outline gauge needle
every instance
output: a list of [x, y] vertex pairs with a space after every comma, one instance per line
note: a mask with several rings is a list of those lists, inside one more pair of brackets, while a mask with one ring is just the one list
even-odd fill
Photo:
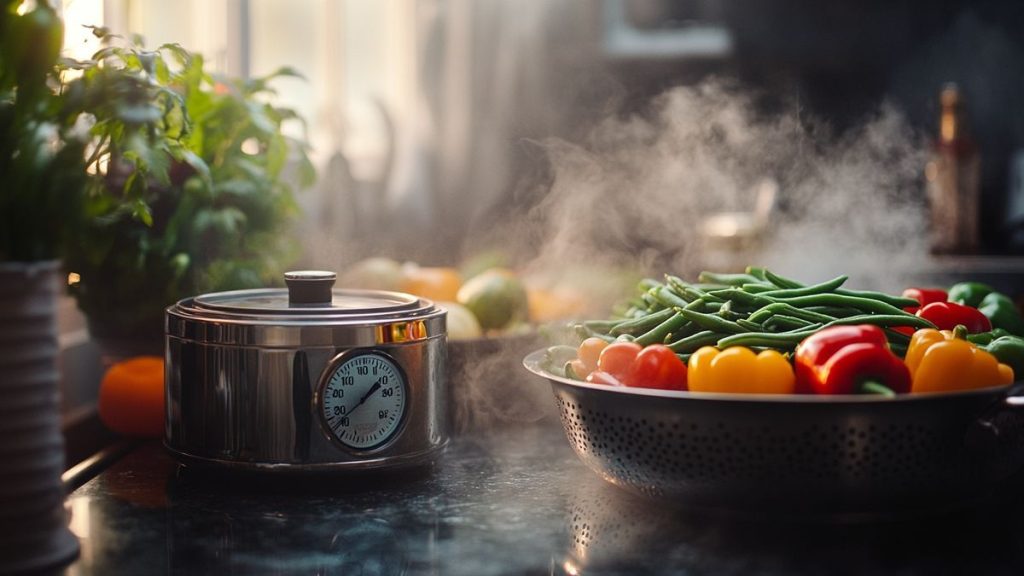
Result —
[[371, 396], [378, 390], [381, 388], [381, 380], [377, 380], [355, 406], [352, 407], [349, 411], [350, 414], [355, 411], [355, 409], [364, 404], [368, 399]]

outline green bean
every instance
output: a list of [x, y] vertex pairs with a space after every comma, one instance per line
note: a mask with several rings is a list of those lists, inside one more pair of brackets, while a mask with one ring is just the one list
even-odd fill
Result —
[[618, 323], [607, 331], [612, 335], [617, 335], [626, 333], [631, 334], [643, 333], [647, 331], [677, 314], [673, 309], [667, 308], [662, 310], [634, 319]]
[[708, 296], [719, 298], [726, 301], [734, 301], [740, 304], [759, 308], [773, 303], [774, 301], [759, 294], [752, 294], [744, 291], [738, 288], [728, 288], [726, 289], [710, 292], [709, 291]]
[[692, 309], [681, 308], [676, 309], [689, 320], [707, 329], [728, 333], [741, 333], [747, 331], [743, 327], [733, 322], [711, 314], [705, 314]]
[[780, 298], [779, 300], [797, 307], [815, 306], [820, 305], [827, 306], [850, 307], [866, 312], [895, 315], [912, 316], [901, 309], [877, 300], [831, 293], [832, 294], [819, 294], [786, 298]]
[[815, 331], [821, 329], [824, 325], [820, 323], [813, 323], [804, 327], [796, 328], [788, 330], [777, 332], [780, 334], [784, 334], [796, 332], [801, 332], [811, 330]]
[[795, 289], [804, 287], [804, 284], [775, 274], [766, 269], [764, 270], [765, 278], [763, 278], [776, 286], [783, 289]]
[[764, 331], [764, 326], [756, 322], [753, 322], [744, 318], [735, 320], [735, 322], [744, 328], [750, 331], [755, 332], [759, 332]]
[[692, 355], [693, 354], [687, 353], [680, 354], [678, 353], [675, 355], [680, 358], [680, 359], [684, 364], [688, 363], [689, 360]]
[[809, 306], [803, 309], [838, 318], [856, 315], [863, 313], [859, 310], [854, 308], [846, 307], [822, 306]]
[[727, 274], [702, 271], [698, 276], [698, 281], [702, 283], [721, 284], [731, 286], [739, 286], [745, 283], [759, 282], [761, 280], [747, 273], [731, 274]]
[[764, 327], [770, 327], [776, 325], [784, 329], [794, 329], [805, 328], [815, 323], [804, 319], [792, 316], [779, 314], [772, 316], [766, 321], [764, 323]]
[[641, 306], [651, 312], [659, 310], [666, 307], [654, 297], [654, 295], [649, 292], [646, 292], [640, 296], [644, 304]]
[[652, 295], [663, 305], [667, 307], [684, 307], [690, 305], [694, 300], [688, 301], [676, 295], [669, 288], [662, 287], [654, 292]]
[[800, 288], [782, 289], [765, 292], [760, 295], [763, 297], [786, 298], [791, 297], [804, 296], [829, 292], [833, 292], [843, 284], [849, 278], [843, 275], [833, 279], [817, 284], [807, 286]]
[[866, 314], [833, 320], [825, 327], [839, 325], [871, 324], [883, 327], [902, 326], [909, 326], [921, 328], [935, 328], [935, 325], [929, 321], [913, 315], [903, 313], [898, 315], [882, 314]]
[[589, 329], [596, 332], [605, 333], [610, 333], [617, 326], [623, 323], [618, 321], [610, 320], [587, 320], [582, 323]]
[[777, 302], [764, 307], [752, 314], [747, 320], [764, 323], [770, 316], [780, 313], [813, 322], [827, 323], [833, 321], [834, 317], [798, 308], [786, 302]]
[[750, 283], [744, 284], [740, 287], [746, 292], [752, 294], [756, 294], [774, 290], [777, 288], [775, 286], [767, 283], [760, 282], [758, 283]]
[[703, 292], [707, 292], [725, 289], [732, 287], [736, 287], [730, 285], [715, 283], [695, 283], [689, 285], [695, 289]]
[[[734, 321], [741, 318], [746, 318], [748, 313], [733, 311], [733, 301], [726, 301], [720, 305], [715, 313], [719, 316], [727, 320], [732, 320]], [[710, 311], [705, 308], [705, 312]]]
[[720, 339], [717, 344], [719, 348], [725, 348], [731, 346], [766, 346], [776, 348], [784, 347], [788, 349], [793, 347], [805, 338], [818, 330], [816, 329], [808, 329], [803, 331], [779, 333], [761, 332], [749, 332], [727, 336]]
[[588, 329], [584, 324], [576, 324], [574, 328], [577, 335], [581, 340], [591, 337], [596, 337], [609, 342], [615, 341], [615, 337]]
[[706, 345], [713, 345], [720, 339], [720, 334], [712, 330], [705, 330], [668, 344], [669, 348], [678, 353], [687, 352], [693, 352]]
[[550, 372], [557, 373], [557, 370], [562, 370], [566, 363], [577, 358], [577, 348], [572, 346], [562, 345], [557, 345], [546, 348], [542, 365]]
[[899, 332], [890, 328], [884, 328], [887, 338], [891, 345], [897, 343], [902, 344], [905, 346], [910, 344], [911, 337], [905, 334]]
[[697, 311], [708, 313], [718, 313], [727, 302], [706, 302], [702, 297], [701, 300], [702, 304]]
[[747, 266], [745, 270], [746, 273], [756, 278], [760, 281], [766, 281], [765, 271], [766, 271], [763, 267]]
[[667, 285], [674, 294], [685, 300], [690, 301], [703, 297], [706, 294], [701, 290], [695, 289], [690, 285], [674, 277], [668, 276], [669, 280]]
[[643, 346], [651, 344], [663, 342], [666, 336], [673, 331], [680, 328], [688, 322], [688, 318], [677, 312], [674, 315], [647, 332], [637, 337], [635, 342]]
[[702, 327], [692, 322], [688, 322], [676, 330], [667, 334], [663, 340], [663, 343], [667, 344], [672, 342], [692, 335], [702, 330]]
[[637, 287], [639, 291], [646, 291], [653, 288], [663, 285], [663, 283], [655, 279], [651, 278], [642, 278], [639, 282]]
[[689, 283], [676, 276], [669, 274], [665, 274], [665, 280], [668, 285], [671, 286], [675, 285], [680, 287], [689, 286]]
[[898, 308], [913, 307], [921, 305], [916, 299], [897, 296], [875, 291], [867, 291], [844, 289], [836, 289], [837, 294], [877, 300]]

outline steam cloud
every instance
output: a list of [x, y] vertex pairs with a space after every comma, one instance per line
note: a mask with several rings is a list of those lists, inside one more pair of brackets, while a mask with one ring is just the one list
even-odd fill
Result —
[[[531, 268], [541, 270], [574, 262], [637, 266], [656, 275], [667, 272], [690, 276], [701, 269], [741, 268], [746, 264], [759, 264], [810, 282], [848, 273], [851, 286], [899, 290], [903, 272], [910, 270], [927, 254], [926, 206], [920, 187], [925, 157], [922, 137], [916, 135], [899, 111], [884, 104], [858, 127], [836, 135], [826, 124], [801, 112], [797, 103], [771, 113], [761, 112], [754, 96], [718, 81], [669, 90], [655, 100], [650, 113], [604, 119], [595, 124], [587, 139], [579, 144], [551, 138], [540, 142], [552, 167], [550, 190], [528, 215], [534, 241], [543, 247]], [[709, 215], [723, 211], [752, 211], [757, 185], [767, 177], [778, 183], [779, 193], [766, 230], [754, 243], [727, 251], [727, 260], [716, 259], [700, 227]]]

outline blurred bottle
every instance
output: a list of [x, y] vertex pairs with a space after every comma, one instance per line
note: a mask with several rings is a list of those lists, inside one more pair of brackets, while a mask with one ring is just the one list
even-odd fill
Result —
[[941, 110], [938, 138], [934, 141], [925, 173], [931, 215], [930, 226], [932, 252], [941, 254], [977, 252], [980, 247], [979, 216], [980, 192], [980, 157], [967, 125], [964, 98], [955, 84], [947, 84], [940, 94]]

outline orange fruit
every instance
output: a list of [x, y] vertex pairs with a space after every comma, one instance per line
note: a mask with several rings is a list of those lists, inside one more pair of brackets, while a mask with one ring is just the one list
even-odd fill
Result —
[[164, 432], [165, 408], [164, 377], [164, 362], [162, 358], [154, 356], [140, 356], [112, 364], [102, 379], [99, 392], [98, 407], [100, 419], [109, 429], [124, 435], [144, 437], [161, 437]]
[[532, 322], [539, 323], [545, 323], [577, 317], [585, 312], [584, 299], [582, 295], [571, 290], [565, 289], [548, 290], [539, 288], [528, 288], [529, 317]]
[[414, 265], [409, 265], [403, 268], [403, 278], [400, 284], [400, 291], [436, 301], [455, 301], [458, 291], [462, 284], [462, 278], [457, 269], [448, 267], [425, 267]]

